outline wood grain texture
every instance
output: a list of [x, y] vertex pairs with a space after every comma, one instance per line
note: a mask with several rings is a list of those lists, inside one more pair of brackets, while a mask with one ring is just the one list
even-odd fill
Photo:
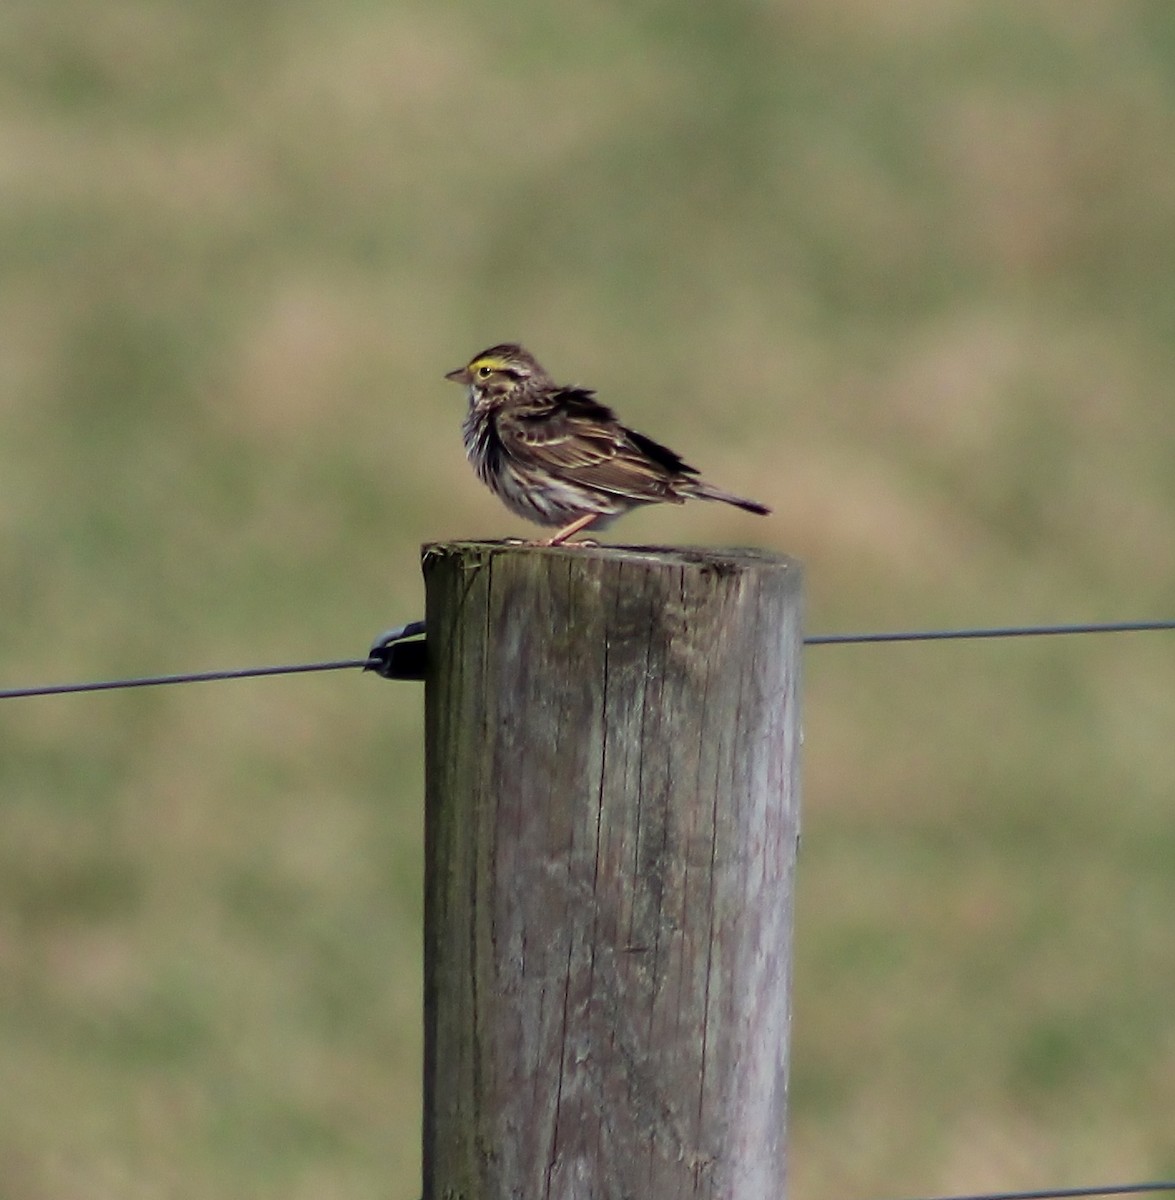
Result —
[[426, 684], [425, 1200], [679, 1200], [683, 1197], [759, 1200], [783, 1196], [793, 876], [797, 838], [801, 573], [796, 562], [758, 552], [573, 546], [554, 549], [458, 542], [425, 548], [429, 666]]

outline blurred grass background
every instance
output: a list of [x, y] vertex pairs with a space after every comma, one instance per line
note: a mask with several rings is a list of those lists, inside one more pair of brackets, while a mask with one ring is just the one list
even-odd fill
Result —
[[[420, 542], [527, 532], [477, 485], [460, 452], [461, 396], [439, 376], [497, 339], [523, 339], [560, 378], [592, 384], [636, 426], [665, 438], [718, 482], [775, 506], [767, 522], [702, 504], [628, 517], [621, 540], [767, 544], [806, 560], [812, 630], [1171, 616], [1175, 577], [1175, 8], [1158, 0], [620, 3], [474, 5], [293, 0], [6, 0], [0, 11], [0, 655], [4, 685], [361, 654], [376, 630], [421, 613]], [[419, 1196], [421, 691], [348, 674], [8, 703], [0, 711], [0, 1194], [7, 1200]], [[1170, 638], [1137, 636], [963, 645], [814, 649], [807, 654], [805, 826], [798, 917], [792, 1111], [792, 1195], [809, 1200], [1058, 1185], [1175, 1174], [1175, 695]]]

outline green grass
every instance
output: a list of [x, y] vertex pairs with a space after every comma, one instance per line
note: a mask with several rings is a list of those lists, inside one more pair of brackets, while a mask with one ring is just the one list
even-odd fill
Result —
[[[429, 5], [8, 1], [0, 15], [0, 670], [5, 684], [362, 654], [375, 631], [421, 612], [420, 542], [522, 531], [472, 478], [459, 447], [460, 398], [439, 376], [494, 340], [521, 337], [560, 376], [583, 381], [723, 483], [776, 506], [767, 523], [701, 506], [633, 515], [626, 540], [763, 543], [805, 559], [813, 630], [1169, 615], [1175, 577], [1175, 13], [1165, 3], [641, 6]], [[416, 1198], [419, 1194], [421, 697], [418, 687], [341, 675], [3, 704], [0, 718], [0, 1190], [6, 1200], [58, 1197]], [[1089, 1182], [1175, 1173], [1174, 747], [1169, 640], [1136, 637], [810, 651], [806, 671], [805, 832], [799, 884], [791, 1141], [793, 1195], [813, 1200]]]

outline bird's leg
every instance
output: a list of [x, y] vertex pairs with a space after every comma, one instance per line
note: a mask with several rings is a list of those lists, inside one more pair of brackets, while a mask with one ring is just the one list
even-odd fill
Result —
[[551, 538], [542, 544], [546, 546], [554, 546], [563, 544], [567, 539], [589, 526], [598, 519], [601, 514], [592, 512], [581, 516], [562, 529]]

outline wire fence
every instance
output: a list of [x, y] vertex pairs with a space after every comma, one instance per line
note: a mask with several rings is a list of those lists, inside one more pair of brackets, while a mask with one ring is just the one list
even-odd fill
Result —
[[[106, 691], [350, 670], [371, 671], [389, 679], [423, 679], [424, 622], [415, 620], [378, 635], [366, 656], [297, 663], [259, 666], [0, 689], [0, 700]], [[1175, 630], [1175, 618], [1131, 621], [901, 630], [805, 635], [804, 646], [853, 645], [973, 640], [995, 640], [1074, 635], [1102, 635]], [[1175, 1192], [1175, 1180], [1150, 1181], [1034, 1190], [971, 1193], [917, 1198], [921, 1200], [1085, 1200], [1089, 1198]]]
[[362, 669], [374, 672], [388, 678], [422, 679], [422, 644], [417, 640], [425, 633], [424, 621], [414, 621], [388, 630], [377, 636], [365, 657], [169, 674], [0, 689], [0, 699], [11, 699], [233, 680], [240, 679]]
[[342, 659], [307, 663], [263, 666], [138, 677], [19, 687], [0, 690], [0, 699], [10, 699], [175, 685], [270, 676], [287, 675], [361, 668], [367, 665], [368, 659]]
[[1028, 625], [856, 633], [810, 635], [803, 639], [805, 645], [860, 644], [877, 643], [1018, 638], [1070, 635], [1128, 633], [1170, 630], [1175, 629], [1175, 619], [1072, 624]]
[[1175, 1180], [1167, 1180], [1038, 1190], [993, 1192], [919, 1198], [922, 1200], [1076, 1200], [1080, 1198], [1101, 1197], [1175, 1191]]
[[[425, 635], [425, 622], [414, 620], [378, 636], [366, 656], [289, 664], [269, 665], [67, 683], [35, 685], [0, 689], [0, 700], [83, 693], [349, 670], [366, 670], [391, 679], [418, 680], [423, 678], [423, 645], [417, 640]], [[804, 646], [848, 645], [973, 640], [992, 640], [1071, 635], [1117, 634], [1175, 630], [1175, 618], [1094, 623], [1027, 625], [818, 634], [803, 637]]]

